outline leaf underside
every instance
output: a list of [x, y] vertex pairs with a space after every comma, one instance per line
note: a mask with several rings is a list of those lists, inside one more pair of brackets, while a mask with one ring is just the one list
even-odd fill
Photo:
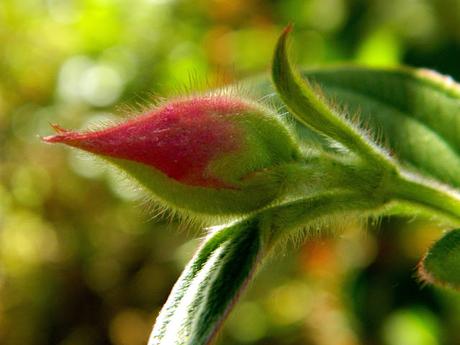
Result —
[[223, 229], [211, 236], [197, 253], [182, 274], [172, 291], [156, 322], [155, 327], [149, 341], [149, 345], [163, 345], [208, 344], [212, 339], [236, 299], [243, 289], [255, 270], [259, 257], [261, 248], [259, 230], [255, 221], [244, 221]]

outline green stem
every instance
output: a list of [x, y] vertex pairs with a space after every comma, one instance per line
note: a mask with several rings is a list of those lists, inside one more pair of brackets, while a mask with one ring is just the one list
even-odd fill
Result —
[[347, 190], [334, 190], [301, 199], [267, 209], [262, 211], [256, 216], [259, 220], [263, 236], [263, 242], [267, 250], [284, 241], [293, 235], [292, 230], [301, 230], [305, 227], [311, 226], [315, 224], [323, 225], [332, 217], [340, 215], [345, 215], [354, 213], [358, 216], [366, 217], [377, 212], [380, 208], [386, 206], [377, 201], [367, 199], [360, 193], [354, 192]]
[[402, 176], [392, 184], [394, 198], [398, 199], [400, 201], [409, 203], [427, 210], [431, 213], [442, 217], [456, 224], [460, 224], [460, 195], [453, 191], [439, 185], [432, 185], [432, 183], [415, 177], [404, 175], [406, 176]]

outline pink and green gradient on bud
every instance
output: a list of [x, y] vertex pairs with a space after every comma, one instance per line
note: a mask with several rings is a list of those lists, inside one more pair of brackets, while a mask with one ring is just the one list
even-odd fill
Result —
[[251, 101], [225, 95], [212, 95], [172, 100], [152, 110], [114, 126], [97, 131], [81, 132], [67, 131], [53, 124], [57, 134], [42, 139], [49, 143], [62, 143], [100, 156], [113, 163], [136, 179], [159, 199], [169, 206], [206, 214], [243, 213], [260, 208], [269, 204], [283, 193], [283, 179], [282, 166], [296, 161], [300, 156], [297, 145], [283, 123], [268, 109]]

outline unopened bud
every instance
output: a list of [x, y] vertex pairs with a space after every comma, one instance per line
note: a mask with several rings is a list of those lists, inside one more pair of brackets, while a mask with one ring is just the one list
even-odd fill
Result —
[[42, 139], [50, 143], [63, 143], [104, 157], [138, 180], [144, 186], [169, 206], [207, 214], [232, 214], [245, 213], [268, 205], [283, 193], [283, 174], [279, 172], [281, 166], [297, 161], [300, 156], [297, 144], [283, 123], [268, 109], [253, 102], [234, 97], [213, 95], [181, 99], [171, 101], [140, 116], [130, 119], [123, 123], [97, 131], [81, 132], [66, 131], [58, 126], [53, 126], [57, 134]]

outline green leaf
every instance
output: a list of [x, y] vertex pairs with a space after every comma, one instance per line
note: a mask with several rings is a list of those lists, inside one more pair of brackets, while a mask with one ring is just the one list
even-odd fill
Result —
[[423, 281], [436, 284], [450, 287], [460, 289], [460, 228], [449, 232], [434, 244], [425, 257], [419, 266], [419, 275]]
[[[434, 72], [421, 69], [404, 68], [382, 69], [345, 66], [304, 71], [303, 76], [308, 78], [311, 84], [319, 86], [327, 99], [331, 100], [337, 107], [346, 109], [349, 117], [356, 118], [356, 123], [367, 129], [369, 135], [377, 139], [394, 156], [403, 164], [417, 171], [435, 178], [454, 187], [460, 187], [460, 86], [449, 78], [441, 76]], [[251, 89], [258, 89], [261, 96], [271, 96], [271, 101], [282, 109], [283, 105], [267, 79], [250, 80]], [[298, 135], [306, 141], [320, 143], [327, 149], [325, 141], [320, 140], [317, 135], [300, 123], [296, 128]]]
[[261, 245], [258, 225], [254, 219], [237, 223], [220, 230], [210, 236], [188, 265], [175, 285], [156, 322], [149, 341], [149, 345], [187, 345], [206, 344], [210, 343], [217, 332], [226, 316], [255, 270], [261, 254]]

